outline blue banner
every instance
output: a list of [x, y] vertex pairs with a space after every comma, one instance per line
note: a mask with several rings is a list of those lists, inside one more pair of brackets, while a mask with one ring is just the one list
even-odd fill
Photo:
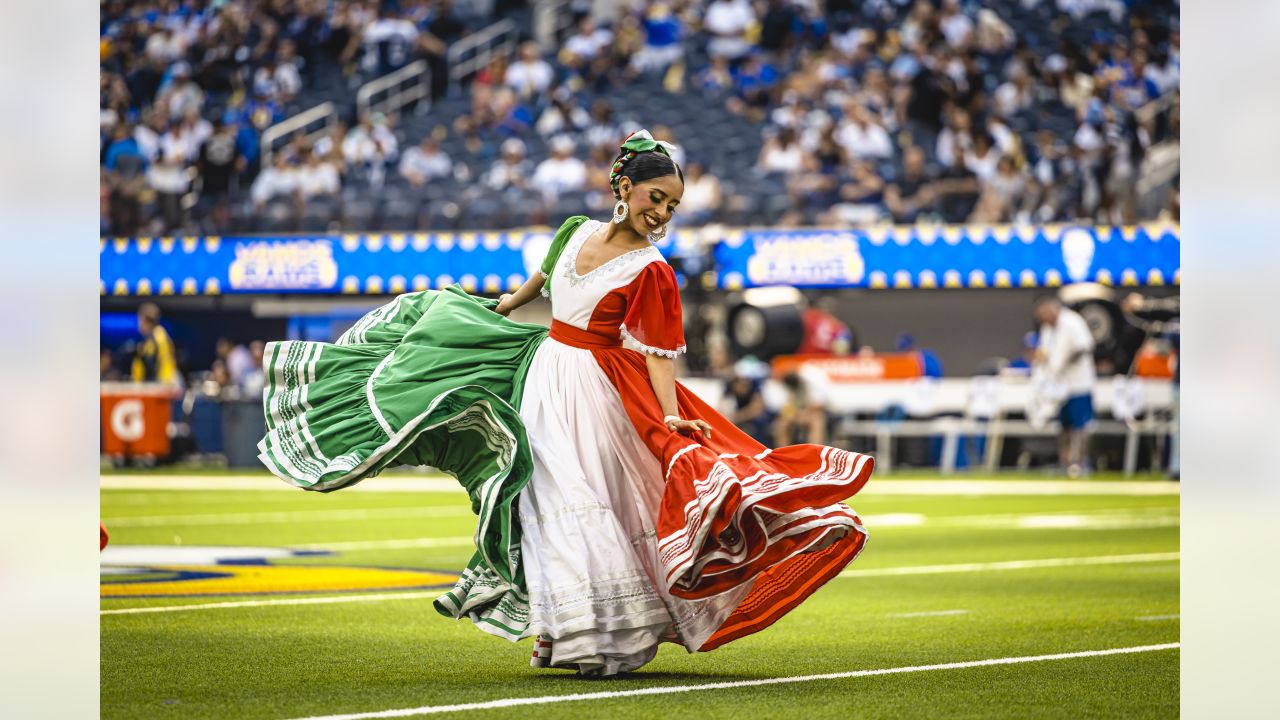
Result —
[[787, 285], [812, 288], [940, 288], [1051, 287], [1084, 280], [1112, 285], [1153, 285], [1176, 284], [1180, 281], [1180, 242], [1177, 224], [1151, 224], [1139, 226], [1097, 228], [1063, 225], [1021, 227], [1007, 226], [903, 226], [864, 230], [746, 230], [730, 232], [715, 248], [719, 287], [730, 290], [767, 285]]
[[[1180, 278], [1179, 228], [1171, 224], [1153, 225], [1097, 228], [1061, 225], [1028, 227], [890, 227], [866, 230], [726, 230], [714, 245], [718, 287], [729, 290], [779, 284], [815, 288], [936, 288], [1049, 287], [1086, 280], [1114, 285], [1176, 285]], [[100, 243], [100, 293], [125, 296], [305, 293], [381, 295], [440, 288], [457, 282], [468, 292], [494, 293], [515, 290], [540, 264], [554, 235], [550, 229], [501, 232], [392, 233], [270, 237], [264, 236], [105, 238]], [[679, 253], [698, 243], [693, 234], [674, 233], [659, 247], [666, 253]]]

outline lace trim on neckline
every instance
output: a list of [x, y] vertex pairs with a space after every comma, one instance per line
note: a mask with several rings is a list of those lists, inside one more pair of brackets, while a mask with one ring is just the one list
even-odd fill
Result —
[[[594, 277], [613, 267], [620, 265], [636, 256], [656, 250], [652, 245], [629, 251], [610, 260], [583, 275], [579, 275], [576, 270], [578, 254], [591, 234], [601, 224], [596, 220], [591, 232], [587, 232], [583, 238], [566, 251], [563, 263], [563, 275], [571, 287], [577, 287], [589, 281]], [[584, 227], [588, 226], [584, 222]]]
[[687, 346], [682, 344], [674, 350], [668, 350], [647, 345], [639, 342], [628, 330], [624, 324], [619, 326], [623, 347], [641, 352], [674, 359], [679, 355], [685, 352]]

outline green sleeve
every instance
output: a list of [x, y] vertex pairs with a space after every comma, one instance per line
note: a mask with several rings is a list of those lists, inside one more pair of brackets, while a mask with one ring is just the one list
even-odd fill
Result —
[[580, 215], [567, 218], [557, 232], [541, 266], [540, 270], [546, 278], [543, 289], [543, 294], [549, 296], [550, 290], [550, 278], [561, 254], [569, 239], [580, 226], [590, 218]]

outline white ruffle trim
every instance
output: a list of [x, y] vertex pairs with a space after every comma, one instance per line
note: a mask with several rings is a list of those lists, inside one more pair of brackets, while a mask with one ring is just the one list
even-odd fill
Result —
[[632, 336], [625, 325], [620, 325], [620, 331], [623, 343], [623, 347], [641, 352], [673, 359], [685, 352], [687, 346], [681, 345], [673, 350], [658, 348], [641, 343]]
[[546, 298], [550, 298], [550, 292], [548, 288], [548, 284], [544, 282], [544, 283], [540, 289], [540, 294]]

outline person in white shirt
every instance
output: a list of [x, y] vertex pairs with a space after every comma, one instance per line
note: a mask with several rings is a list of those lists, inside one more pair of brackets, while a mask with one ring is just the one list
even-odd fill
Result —
[[419, 188], [432, 180], [449, 176], [452, 171], [453, 163], [449, 156], [441, 150], [439, 141], [430, 136], [425, 136], [419, 145], [408, 149], [403, 153], [399, 166], [399, 172], [413, 187]]
[[885, 128], [875, 122], [865, 107], [855, 103], [851, 103], [846, 109], [846, 120], [835, 130], [835, 140], [855, 159], [885, 159], [892, 158], [894, 149], [892, 140]]
[[504, 79], [504, 84], [517, 92], [521, 98], [528, 98], [532, 96], [540, 95], [548, 90], [554, 78], [554, 72], [550, 64], [540, 58], [537, 44], [530, 41], [521, 45], [519, 52], [519, 60], [508, 67]]
[[341, 178], [336, 168], [314, 152], [308, 151], [304, 153], [304, 162], [297, 172], [297, 185], [301, 198], [305, 200], [320, 196], [336, 196], [341, 190]]
[[548, 202], [553, 202], [565, 193], [584, 190], [587, 172], [585, 164], [574, 155], [575, 143], [566, 136], [557, 136], [550, 141], [551, 156], [537, 165], [532, 179], [534, 188], [542, 193]]
[[1057, 414], [1061, 427], [1059, 438], [1059, 456], [1061, 465], [1071, 477], [1078, 477], [1086, 471], [1088, 428], [1093, 419], [1092, 391], [1096, 381], [1093, 353], [1094, 340], [1088, 325], [1082, 316], [1066, 307], [1057, 298], [1047, 297], [1037, 301], [1034, 307], [1035, 318], [1040, 324], [1040, 351], [1037, 357], [1037, 368], [1043, 372], [1045, 380], [1066, 396]]
[[281, 151], [274, 155], [272, 164], [261, 171], [251, 186], [250, 195], [257, 211], [261, 211], [262, 207], [271, 199], [279, 197], [293, 197], [298, 187], [298, 178], [296, 170], [290, 165], [287, 155]]
[[712, 36], [707, 45], [707, 53], [713, 57], [723, 57], [732, 60], [740, 59], [748, 53], [752, 47], [746, 38], [747, 31], [756, 20], [754, 11], [747, 0], [714, 0], [707, 8], [703, 23], [703, 29]]
[[613, 39], [613, 35], [609, 30], [600, 28], [594, 19], [589, 16], [585, 16], [579, 21], [577, 32], [565, 41], [562, 55], [567, 65], [585, 65], [594, 60], [605, 47], [609, 46]]

